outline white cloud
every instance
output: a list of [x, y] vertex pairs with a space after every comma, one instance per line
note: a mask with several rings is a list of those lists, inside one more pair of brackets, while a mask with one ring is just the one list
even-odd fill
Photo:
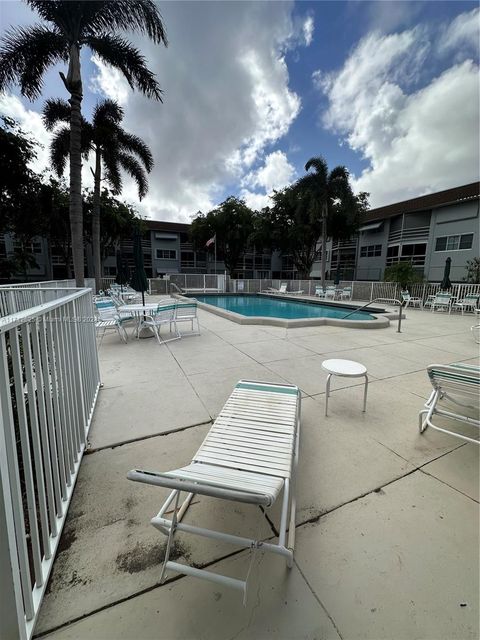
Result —
[[126, 80], [119, 70], [113, 68], [108, 66], [104, 63], [94, 54], [90, 59], [98, 69], [97, 74], [92, 77], [89, 82], [89, 89], [94, 93], [99, 94], [116, 101], [124, 107], [127, 103], [131, 90]]
[[[291, 183], [295, 175], [295, 169], [288, 161], [286, 154], [278, 150], [269, 154], [265, 159], [264, 165], [256, 170], [251, 172], [245, 176], [241, 183], [242, 187], [241, 196], [251, 208], [258, 210], [270, 204], [269, 196], [276, 190], [280, 189]], [[264, 189], [264, 193], [253, 191], [248, 187]]]
[[18, 123], [23, 131], [28, 134], [40, 144], [36, 149], [37, 157], [29, 163], [30, 168], [36, 172], [41, 172], [49, 166], [49, 148], [52, 135], [44, 129], [41, 115], [35, 111], [26, 108], [18, 97], [5, 93], [0, 95], [0, 114], [11, 117]]
[[303, 33], [305, 45], [309, 47], [313, 40], [314, 27], [314, 23], [313, 16], [309, 15], [306, 18], [303, 24]]
[[471, 11], [458, 15], [446, 28], [439, 41], [439, 48], [444, 50], [449, 51], [458, 47], [463, 47], [467, 46], [477, 53], [479, 46], [480, 18], [480, 10], [476, 8]]
[[[150, 193], [139, 206], [140, 211], [158, 219], [189, 219], [198, 209], [207, 210], [225, 195], [223, 188], [229, 184], [237, 183], [263, 158], [269, 147], [286, 134], [300, 110], [300, 98], [288, 88], [289, 77], [284, 58], [284, 51], [294, 32], [291, 3], [180, 3], [163, 4], [162, 11], [168, 31], [170, 46], [165, 49], [139, 38], [131, 38], [146, 57], [150, 67], [157, 75], [164, 94], [164, 104], [148, 100], [137, 93], [129, 92], [124, 127], [142, 137], [152, 150], [156, 164], [149, 179]], [[118, 89], [118, 84], [99, 67], [94, 86], [109, 95]], [[136, 193], [125, 180], [129, 195]]]
[[418, 78], [417, 74], [429, 51], [424, 32], [419, 27], [399, 34], [383, 35], [374, 32], [362, 40], [346, 61], [342, 69], [336, 74], [315, 73], [313, 79], [315, 86], [329, 98], [329, 106], [321, 121], [325, 127], [344, 136], [350, 147], [364, 156], [369, 165], [355, 181], [355, 189], [371, 192], [371, 206], [379, 206], [427, 192], [464, 184], [477, 179], [479, 166], [478, 137], [479, 108], [478, 103], [478, 66], [468, 60], [453, 66], [421, 89], [411, 90]]

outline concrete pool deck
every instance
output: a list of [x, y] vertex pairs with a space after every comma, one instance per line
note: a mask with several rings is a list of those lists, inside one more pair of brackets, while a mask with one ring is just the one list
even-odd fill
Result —
[[[52, 640], [233, 639], [351, 638], [405, 640], [416, 637], [432, 640], [478, 639], [479, 447], [431, 430], [420, 436], [416, 418], [431, 390], [425, 369], [428, 364], [460, 361], [478, 363], [478, 349], [469, 330], [474, 317], [409, 310], [399, 335], [394, 324], [377, 332], [326, 326], [288, 329], [268, 326], [242, 326], [200, 310], [201, 335], [160, 346], [155, 340], [132, 340], [124, 346], [113, 332], [103, 339], [99, 352], [103, 384], [91, 429], [89, 451], [83, 461], [36, 632]], [[148, 523], [161, 504], [167, 491], [126, 481], [126, 472], [133, 467], [166, 470], [188, 463], [239, 378], [292, 382], [303, 390], [295, 564], [290, 572], [282, 559], [258, 552], [252, 569], [246, 608], [237, 592], [188, 577], [174, 577], [161, 587], [158, 583], [165, 539]], [[279, 506], [265, 514], [257, 508], [196, 496], [185, 521], [261, 539], [274, 538]], [[247, 573], [250, 553], [219, 543], [179, 535], [174, 556], [242, 579]], [[326, 372], [321, 368], [322, 360], [335, 357], [357, 360], [367, 366], [371, 381], [366, 414], [362, 413], [362, 380], [335, 379], [327, 419], [324, 414]]]

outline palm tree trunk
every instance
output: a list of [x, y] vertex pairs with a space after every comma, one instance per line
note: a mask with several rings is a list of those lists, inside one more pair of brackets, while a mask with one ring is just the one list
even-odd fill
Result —
[[326, 261], [326, 254], [327, 232], [327, 208], [324, 202], [322, 205], [322, 229], [321, 252], [321, 285], [324, 290], [325, 288], [325, 283]]
[[72, 253], [75, 278], [77, 287], [84, 287], [84, 254], [83, 231], [83, 215], [81, 186], [82, 182], [81, 137], [81, 95], [77, 94], [72, 94], [69, 101], [71, 105], [71, 112], [70, 125], [71, 129], [70, 140], [70, 204], [69, 209], [72, 244]]
[[92, 237], [93, 262], [96, 288], [97, 293], [102, 287], [101, 259], [100, 240], [100, 208], [101, 174], [101, 150], [97, 145], [95, 152], [94, 190], [93, 195]]

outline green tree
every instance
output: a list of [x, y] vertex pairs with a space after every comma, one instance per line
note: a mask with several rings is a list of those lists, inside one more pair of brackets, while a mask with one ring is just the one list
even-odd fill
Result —
[[349, 239], [357, 230], [361, 219], [368, 208], [368, 194], [362, 193], [356, 196], [351, 186], [349, 172], [344, 166], [338, 166], [329, 171], [327, 163], [323, 157], [313, 157], [308, 160], [305, 166], [305, 171], [312, 171], [298, 180], [296, 187], [300, 193], [299, 200], [302, 211], [298, 212], [298, 207], [295, 208], [302, 221], [303, 226], [310, 229], [312, 233], [305, 233], [307, 242], [303, 250], [297, 246], [296, 253], [301, 257], [298, 268], [303, 277], [308, 277], [314, 262], [318, 256], [318, 252], [313, 250], [312, 239], [313, 232], [321, 230], [316, 239], [321, 238], [321, 284], [325, 287], [326, 244], [327, 238], [331, 237], [335, 240]]
[[[121, 125], [124, 115], [123, 110], [117, 102], [107, 99], [98, 103], [94, 109], [91, 123], [84, 120], [82, 124], [82, 152], [86, 157], [91, 150], [94, 155], [95, 168], [92, 172], [94, 179], [92, 222], [92, 243], [94, 270], [97, 291], [101, 288], [102, 265], [100, 235], [100, 220], [101, 188], [102, 178], [108, 184], [114, 195], [120, 194], [122, 189], [121, 169], [127, 172], [136, 182], [140, 200], [144, 197], [148, 190], [147, 172], [153, 169], [153, 157], [149, 148], [142, 139], [125, 131]], [[69, 105], [63, 100], [47, 100], [43, 112], [43, 119], [47, 130], [55, 130], [51, 145], [51, 165], [59, 176], [63, 174], [68, 156], [70, 131], [69, 122]]]
[[399, 262], [386, 268], [384, 274], [384, 281], [389, 282], [395, 282], [400, 284], [403, 289], [407, 289], [409, 285], [423, 281], [422, 276], [418, 273], [410, 262]]
[[[232, 277], [240, 259], [248, 247], [254, 228], [254, 213], [243, 201], [235, 197], [231, 196], [217, 207], [205, 215], [200, 212], [192, 222], [191, 231], [192, 242], [197, 250], [205, 250], [206, 242], [214, 236], [216, 237], [217, 253], [218, 258], [223, 260], [228, 273]], [[212, 245], [209, 250], [214, 250]]]
[[467, 283], [480, 284], [480, 257], [476, 257], [467, 261], [466, 266], [467, 276], [466, 274], [465, 280]]
[[60, 74], [66, 89], [70, 95], [70, 136], [69, 143], [70, 177], [70, 193], [69, 212], [72, 241], [73, 262], [77, 286], [84, 286], [83, 221], [81, 171], [82, 167], [81, 134], [82, 119], [81, 108], [83, 94], [80, 61], [81, 47], [87, 47], [105, 63], [121, 71], [132, 88], [136, 88], [149, 97], [161, 100], [161, 91], [154, 74], [149, 70], [142, 53], [117, 32], [130, 31], [145, 34], [156, 43], [167, 44], [166, 34], [161, 16], [153, 0], [124, 0], [120, 2], [105, 0], [26, 0], [30, 7], [40, 15], [42, 23], [27, 27], [11, 28], [4, 37], [0, 49], [0, 92], [18, 83], [22, 94], [33, 101], [41, 95], [43, 75], [49, 67], [59, 62], [68, 62], [68, 75]]

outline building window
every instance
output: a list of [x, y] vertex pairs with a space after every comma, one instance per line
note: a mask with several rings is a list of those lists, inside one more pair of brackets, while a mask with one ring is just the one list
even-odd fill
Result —
[[382, 245], [380, 244], [375, 244], [377, 245], [372, 245], [362, 246], [360, 249], [360, 257], [378, 257], [382, 255]]
[[467, 250], [472, 248], [473, 244], [473, 233], [467, 234], [437, 237], [435, 251], [444, 251]]
[[156, 259], [169, 260], [176, 260], [177, 258], [177, 254], [176, 250], [162, 249], [156, 249]]
[[18, 252], [23, 250], [29, 252], [33, 254], [42, 254], [42, 242], [34, 240], [30, 242], [24, 243], [18, 240], [15, 240], [13, 245], [14, 247], [14, 251]]

